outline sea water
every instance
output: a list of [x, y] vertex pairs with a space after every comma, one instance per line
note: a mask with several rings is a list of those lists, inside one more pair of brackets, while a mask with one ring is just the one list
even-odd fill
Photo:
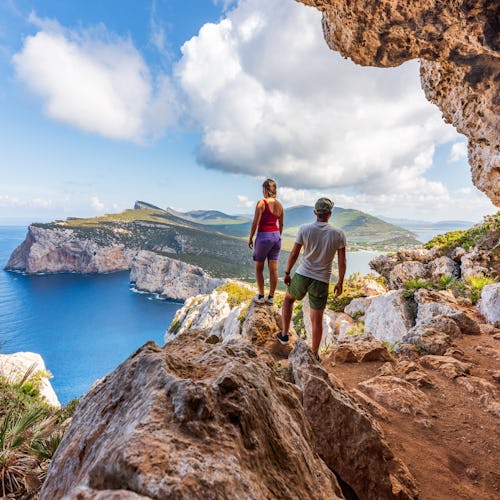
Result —
[[99, 275], [60, 274], [52, 275], [24, 275], [3, 270], [12, 251], [24, 240], [27, 229], [18, 227], [0, 227], [0, 353], [5, 354], [21, 351], [29, 351], [41, 354], [49, 371], [54, 375], [51, 382], [60, 401], [64, 404], [86, 392], [95, 380], [104, 376], [115, 368], [149, 339], [163, 346], [163, 336], [181, 303], [155, 299], [150, 295], [134, 293], [130, 289], [128, 272]]
[[[162, 346], [164, 333], [182, 303], [159, 300], [150, 295], [134, 293], [129, 284], [129, 272], [100, 275], [59, 274], [53, 275], [24, 275], [3, 270], [12, 251], [24, 240], [27, 229], [23, 227], [0, 227], [0, 353], [5, 354], [22, 351], [29, 351], [41, 354], [49, 371], [54, 375], [51, 381], [60, 401], [64, 404], [86, 392], [95, 380], [104, 376], [115, 368], [149, 339]], [[347, 276], [356, 271], [365, 274], [370, 272], [369, 261], [380, 253], [374, 252], [356, 252], [347, 254]]]

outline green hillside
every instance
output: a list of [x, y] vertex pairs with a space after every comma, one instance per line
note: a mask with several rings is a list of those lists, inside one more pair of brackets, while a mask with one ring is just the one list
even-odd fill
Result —
[[[386, 242], [393, 250], [394, 243], [400, 239], [404, 242], [404, 246], [413, 246], [418, 244], [414, 234], [403, 228], [386, 222], [381, 219], [357, 210], [334, 207], [331, 222], [335, 226], [345, 231], [348, 241], [358, 248], [375, 243], [381, 243], [377, 246], [383, 249]], [[248, 237], [251, 225], [251, 220], [242, 216], [232, 216], [214, 211], [197, 211], [185, 213], [175, 213], [179, 217], [183, 217], [188, 221], [196, 221], [206, 225], [208, 230], [219, 232], [223, 234], [243, 238]], [[285, 228], [283, 238], [283, 247], [289, 250], [293, 244], [295, 235], [300, 225], [315, 221], [314, 207], [301, 205], [285, 209]]]
[[[122, 244], [129, 248], [147, 250], [179, 260], [200, 266], [215, 277], [235, 277], [243, 279], [253, 279], [254, 271], [252, 252], [247, 245], [246, 240], [223, 234], [214, 234], [209, 225], [199, 224], [144, 202], [137, 202], [135, 208], [115, 214], [108, 214], [92, 218], [69, 218], [65, 221], [57, 221], [47, 224], [35, 223], [34, 226], [52, 229], [72, 229], [76, 236], [82, 239], [90, 239], [101, 245]], [[282, 270], [288, 256], [287, 252], [282, 252], [280, 259], [280, 269]]]

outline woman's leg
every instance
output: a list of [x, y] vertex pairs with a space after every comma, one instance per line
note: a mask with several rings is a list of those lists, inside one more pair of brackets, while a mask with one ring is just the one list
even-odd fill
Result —
[[255, 261], [255, 266], [256, 280], [257, 286], [259, 293], [259, 295], [263, 296], [264, 294], [264, 262]]
[[277, 286], [278, 278], [278, 260], [268, 260], [268, 265], [270, 277], [270, 288], [269, 295], [273, 297]]

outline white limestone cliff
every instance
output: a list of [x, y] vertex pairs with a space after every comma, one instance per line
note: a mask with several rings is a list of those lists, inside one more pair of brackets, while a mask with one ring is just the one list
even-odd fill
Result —
[[213, 278], [200, 267], [196, 266], [148, 251], [139, 251], [133, 260], [130, 277], [130, 282], [135, 285], [137, 290], [158, 294], [160, 297], [175, 300], [185, 300], [196, 295], [210, 293], [227, 280]]

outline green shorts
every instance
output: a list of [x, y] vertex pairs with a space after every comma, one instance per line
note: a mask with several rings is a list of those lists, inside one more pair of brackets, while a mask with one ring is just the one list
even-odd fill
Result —
[[329, 284], [324, 282], [295, 273], [288, 288], [288, 293], [297, 300], [302, 300], [307, 292], [309, 296], [310, 309], [321, 310], [325, 309], [327, 303], [329, 288]]

